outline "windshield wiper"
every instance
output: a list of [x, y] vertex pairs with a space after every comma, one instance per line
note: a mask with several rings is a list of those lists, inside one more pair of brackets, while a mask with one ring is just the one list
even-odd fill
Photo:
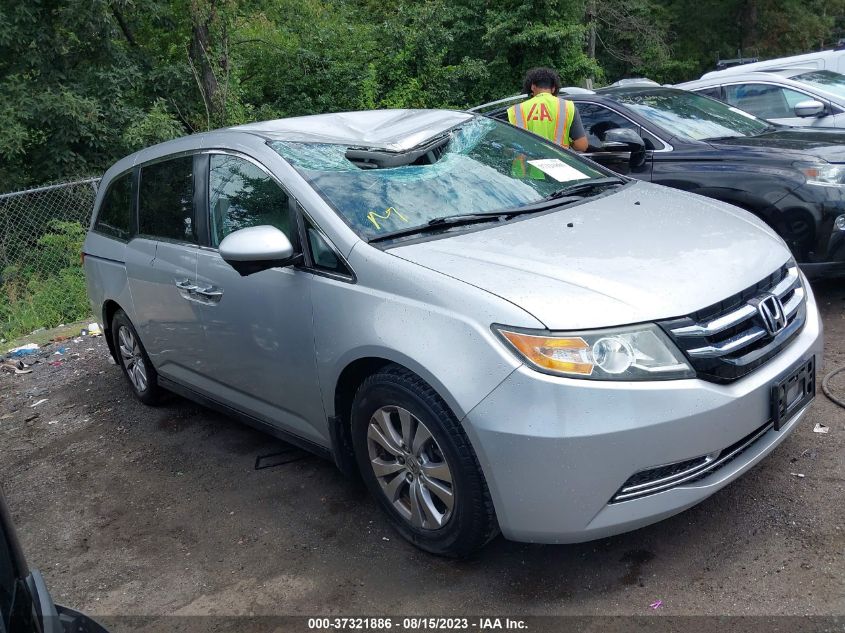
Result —
[[437, 231], [448, 227], [465, 225], [483, 222], [496, 221], [500, 221], [502, 218], [515, 212], [495, 212], [491, 213], [464, 214], [451, 216], [442, 216], [433, 218], [422, 225], [402, 229], [374, 237], [368, 240], [371, 243], [385, 241], [394, 238]]
[[543, 201], [554, 200], [566, 197], [587, 195], [609, 186], [623, 184], [627, 182], [620, 177], [604, 177], [577, 183], [560, 189], [544, 197]]
[[471, 213], [436, 217], [429, 220], [423, 225], [401, 229], [368, 239], [369, 243], [381, 242], [400, 237], [437, 231], [449, 227], [510, 219], [517, 216], [540, 212], [553, 207], [558, 207], [568, 203], [580, 201], [583, 197], [592, 191], [615, 185], [623, 184], [628, 181], [618, 177], [605, 177], [575, 184], [561, 189], [535, 202], [516, 207], [481, 213]]
[[486, 222], [499, 221], [522, 215], [540, 212], [552, 206], [558, 206], [563, 203], [581, 200], [577, 196], [569, 200], [554, 199], [555, 205], [550, 205], [548, 199], [522, 207], [482, 213], [461, 214], [450, 216], [439, 216], [429, 220], [425, 224], [414, 227], [410, 227], [374, 237], [370, 239], [369, 243], [379, 242], [403, 236], [432, 232], [452, 227]]

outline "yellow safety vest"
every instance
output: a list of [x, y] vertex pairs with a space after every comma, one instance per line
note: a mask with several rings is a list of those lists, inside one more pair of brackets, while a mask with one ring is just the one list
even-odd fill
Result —
[[[541, 93], [536, 96], [519, 104], [510, 107], [507, 112], [509, 123], [548, 139], [563, 147], [570, 147], [572, 140], [569, 135], [575, 115], [575, 106], [573, 102], [555, 96], [549, 93]], [[565, 116], [560, 116], [562, 111]]]

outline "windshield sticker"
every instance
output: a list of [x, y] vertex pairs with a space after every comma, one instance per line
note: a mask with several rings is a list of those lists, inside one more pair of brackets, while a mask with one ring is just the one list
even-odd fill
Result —
[[403, 222], [407, 223], [408, 222], [407, 218], [392, 207], [388, 207], [383, 215], [375, 212], [376, 211], [369, 211], [366, 218], [374, 225], [376, 229], [381, 230], [381, 225], [376, 218], [383, 220], [387, 220], [395, 215], [399, 219]]
[[528, 160], [528, 164], [538, 169], [559, 182], [565, 182], [590, 178], [590, 176], [571, 166], [558, 159], [541, 159], [537, 160]]

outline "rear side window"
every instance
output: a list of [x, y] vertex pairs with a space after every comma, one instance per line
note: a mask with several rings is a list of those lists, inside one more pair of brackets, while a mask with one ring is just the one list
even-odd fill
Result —
[[95, 226], [95, 230], [124, 240], [128, 239], [131, 232], [132, 189], [132, 174], [128, 173], [112, 181], [103, 199]]
[[262, 225], [274, 226], [291, 238], [290, 226], [289, 199], [285, 191], [266, 173], [254, 164], [244, 159], [232, 156], [215, 154], [211, 156], [210, 166], [209, 195], [212, 246], [217, 247], [226, 235], [240, 229]]
[[197, 243], [196, 226], [193, 215], [193, 157], [187, 156], [163, 161], [140, 168], [139, 200], [139, 229], [141, 234], [184, 242]]

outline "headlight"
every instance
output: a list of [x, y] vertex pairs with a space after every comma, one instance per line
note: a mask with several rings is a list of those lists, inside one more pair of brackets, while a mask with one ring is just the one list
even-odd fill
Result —
[[681, 353], [656, 325], [648, 324], [636, 326], [569, 333], [551, 333], [542, 331], [515, 329], [497, 325], [492, 327], [514, 351], [532, 367], [546, 373], [575, 378], [628, 381], [637, 380], [660, 380], [690, 378], [695, 377], [695, 373], [686, 361]]
[[822, 186], [845, 186], [845, 165], [822, 163], [796, 163], [796, 167], [803, 173], [807, 180], [807, 184]]

